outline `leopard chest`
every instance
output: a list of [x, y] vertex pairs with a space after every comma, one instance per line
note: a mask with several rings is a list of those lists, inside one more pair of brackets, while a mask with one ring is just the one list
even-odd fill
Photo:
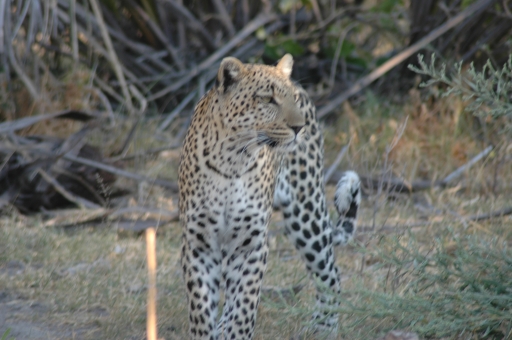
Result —
[[243, 171], [219, 165], [219, 153], [204, 154], [203, 149], [200, 145], [196, 145], [185, 149], [180, 170], [180, 212], [187, 221], [195, 219], [200, 216], [215, 224], [212, 231], [216, 234], [224, 234], [227, 230], [231, 234], [243, 228], [247, 229], [254, 221], [258, 221], [257, 225], [264, 225], [270, 216], [277, 171], [276, 157], [270, 148], [264, 146]]

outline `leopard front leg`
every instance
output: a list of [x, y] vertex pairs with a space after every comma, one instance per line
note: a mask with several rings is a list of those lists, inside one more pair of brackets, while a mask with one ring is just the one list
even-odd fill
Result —
[[213, 340], [217, 339], [217, 334], [216, 323], [220, 293], [219, 293], [221, 274], [221, 262], [222, 260], [220, 251], [212, 239], [201, 232], [205, 227], [204, 221], [195, 221], [197, 222], [187, 224], [183, 237], [182, 256], [181, 262], [186, 289], [189, 313], [189, 336], [195, 340]]
[[266, 270], [268, 251], [268, 246], [266, 240], [266, 225], [262, 225], [254, 228], [245, 228], [245, 231], [240, 230], [240, 234], [236, 235], [237, 239], [233, 238], [232, 244], [230, 244], [230, 250], [224, 252], [223, 265], [223, 279], [225, 283], [225, 302], [221, 319], [218, 326], [218, 332], [220, 335], [220, 339], [228, 339], [249, 340], [253, 338], [263, 276]]

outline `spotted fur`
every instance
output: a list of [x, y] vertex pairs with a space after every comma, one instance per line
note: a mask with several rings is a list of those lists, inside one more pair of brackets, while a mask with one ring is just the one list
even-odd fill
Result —
[[[319, 289], [317, 300], [321, 309], [315, 317], [320, 325], [336, 329], [337, 317], [329, 312], [336, 304], [334, 296], [339, 293], [339, 279], [333, 252], [333, 228], [328, 218], [325, 200], [323, 178], [323, 139], [319, 131], [314, 108], [305, 91], [290, 80], [293, 59], [287, 54], [275, 67], [261, 65], [243, 64], [235, 58], [224, 58], [219, 69], [216, 84], [198, 103], [184, 143], [179, 173], [180, 199], [180, 218], [183, 228], [182, 265], [189, 306], [189, 331], [191, 339], [252, 339], [254, 330], [262, 280], [266, 267], [268, 251], [266, 236], [275, 194], [277, 203], [283, 211], [287, 232], [304, 259], [308, 270], [316, 279]], [[336, 200], [339, 211], [347, 217], [340, 225], [344, 235], [352, 234], [357, 210], [359, 182], [356, 175], [342, 186]], [[220, 318], [217, 321], [221, 286], [224, 290], [225, 301]], [[276, 180], [279, 184], [276, 192]]]

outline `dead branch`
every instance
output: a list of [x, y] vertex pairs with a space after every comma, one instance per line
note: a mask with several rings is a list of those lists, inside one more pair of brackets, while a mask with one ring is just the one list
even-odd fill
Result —
[[170, 211], [162, 209], [140, 206], [131, 206], [122, 208], [110, 209], [103, 208], [91, 209], [72, 209], [56, 211], [45, 211], [43, 215], [48, 219], [43, 224], [44, 227], [68, 228], [95, 224], [100, 223], [118, 223], [118, 229], [135, 231], [138, 232], [143, 231], [147, 228], [169, 223], [176, 222], [180, 219], [178, 211]]
[[[493, 150], [493, 146], [489, 146], [471, 159], [468, 162], [451, 173], [442, 180], [435, 181], [427, 180], [418, 180], [409, 182], [402, 179], [394, 178], [385, 179], [383, 176], [379, 179], [365, 176], [361, 176], [361, 181], [364, 187], [369, 190], [377, 190], [381, 185], [383, 190], [399, 193], [410, 193], [430, 189], [434, 187], [445, 187], [456, 178], [460, 176], [471, 167], [486, 156]], [[326, 175], [325, 178], [326, 183], [336, 185], [344, 172], [334, 171], [328, 179]]]
[[277, 16], [270, 14], [272, 15], [259, 15], [249, 23], [236, 35], [227, 43], [194, 68], [184, 77], [167, 87], [149, 97], [148, 100], [154, 100], [176, 90], [188, 82], [203, 71], [211, 67], [217, 61], [224, 56], [234, 47], [240, 43], [257, 29], [277, 19]]
[[[500, 210], [493, 211], [489, 213], [469, 215], [470, 216], [452, 216], [452, 218], [460, 219], [466, 221], [474, 222], [478, 222], [495, 218], [502, 218], [506, 216], [512, 215], [512, 207], [508, 207]], [[427, 226], [435, 223], [434, 221], [427, 220], [423, 221], [417, 221], [404, 224], [388, 225], [383, 225], [376, 230], [377, 232], [388, 231], [386, 232], [394, 231], [398, 229], [409, 229], [419, 227]], [[364, 225], [359, 227], [358, 226], [358, 230], [363, 233], [371, 232], [375, 230], [374, 226]]]
[[141, 17], [145, 20], [148, 25], [155, 34], [156, 36], [165, 47], [169, 53], [169, 54], [180, 70], [184, 70], [185, 66], [182, 59], [178, 54], [178, 52], [175, 47], [171, 45], [165, 35], [154, 21], [149, 17], [147, 13], [143, 10], [135, 2], [131, 1], [132, 5], [137, 11]]
[[153, 148], [146, 150], [134, 153], [134, 154], [125, 155], [121, 154], [117, 156], [111, 157], [107, 159], [108, 162], [113, 163], [120, 160], [125, 161], [132, 160], [139, 157], [146, 157], [163, 152], [163, 151], [174, 150], [181, 147], [181, 143], [180, 143], [172, 145], [168, 145], [160, 147]]
[[328, 168], [326, 172], [325, 171], [324, 180], [325, 182], [329, 182], [330, 179], [333, 174], [346, 153], [347, 150], [351, 143], [351, 140], [341, 149], [332, 165]]
[[108, 52], [108, 56], [121, 87], [126, 105], [129, 113], [132, 115], [134, 110], [132, 102], [131, 97], [124, 75], [121, 68], [119, 60], [115, 51], [108, 31], [103, 19], [103, 15], [97, 0], [90, 0], [90, 3], [97, 20], [106, 48]]
[[447, 176], [441, 181], [440, 185], [445, 186], [456, 178], [461, 176], [464, 172], [479, 161], [486, 156], [493, 150], [493, 146], [489, 146], [474, 157], [465, 164], [454, 171]]
[[51, 184], [54, 189], [68, 200], [73, 203], [80, 207], [90, 209], [96, 209], [100, 206], [86, 199], [73, 194], [69, 191], [63, 186], [53, 177], [49, 175], [45, 170], [39, 169], [38, 172], [49, 184]]
[[224, 3], [222, 0], [212, 0], [213, 3], [218, 13], [220, 20], [225, 27], [228, 32], [229, 37], [233, 37], [235, 35], [236, 31], [234, 26], [228, 13]]
[[135, 180], [139, 182], [148, 182], [154, 184], [159, 185], [168, 189], [174, 192], [178, 192], [178, 187], [176, 183], [161, 179], [157, 179], [148, 177], [114, 167], [101, 162], [79, 157], [74, 156], [66, 154], [62, 157], [68, 160], [100, 169], [116, 175], [128, 178]]
[[167, 116], [164, 121], [160, 124], [157, 130], [157, 132], [163, 132], [170, 124], [179, 113], [188, 105], [190, 101], [196, 97], [197, 93], [197, 91], [191, 91]]
[[101, 113], [96, 112], [92, 112], [73, 110], [65, 110], [60, 112], [46, 114], [42, 114], [37, 116], [26, 117], [13, 121], [0, 123], [0, 134], [10, 133], [30, 126], [42, 121], [49, 120], [55, 118], [66, 118], [75, 120], [80, 121], [87, 121], [98, 118], [102, 117]]

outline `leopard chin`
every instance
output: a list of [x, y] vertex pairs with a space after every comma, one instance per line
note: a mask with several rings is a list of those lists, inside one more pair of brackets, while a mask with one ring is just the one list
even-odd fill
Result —
[[261, 144], [265, 144], [276, 151], [283, 152], [290, 152], [294, 150], [302, 141], [302, 134], [296, 134], [290, 129], [285, 129], [287, 130], [267, 131], [259, 135], [259, 139]]

